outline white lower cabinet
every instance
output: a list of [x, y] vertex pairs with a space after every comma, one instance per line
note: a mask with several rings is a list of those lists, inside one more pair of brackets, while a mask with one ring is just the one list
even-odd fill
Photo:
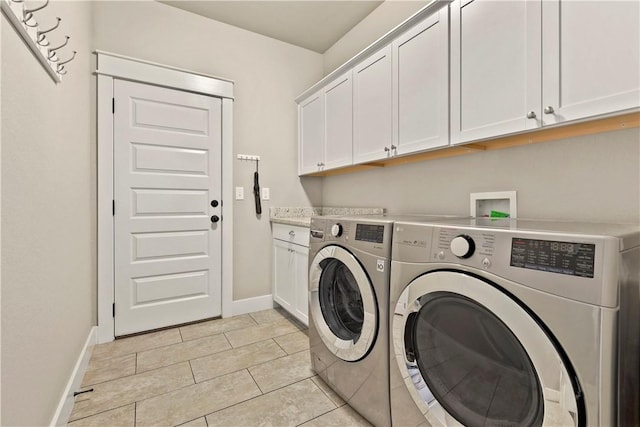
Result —
[[280, 224], [273, 224], [273, 300], [304, 324], [308, 326], [308, 260], [309, 250], [308, 246], [309, 230], [303, 227], [291, 226]]

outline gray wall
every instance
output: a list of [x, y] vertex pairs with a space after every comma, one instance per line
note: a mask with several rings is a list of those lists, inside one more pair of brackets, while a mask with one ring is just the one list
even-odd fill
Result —
[[[425, 213], [469, 215], [469, 193], [477, 192], [517, 190], [518, 217], [640, 223], [640, 129], [632, 129], [514, 148], [422, 162], [324, 178], [322, 200], [324, 206], [383, 206], [391, 213]], [[325, 53], [324, 66], [327, 74], [417, 11], [425, 2], [385, 1]]]
[[149, 1], [138, 2], [102, 1], [94, 3], [94, 48], [235, 80], [234, 125], [234, 154], [260, 155], [260, 174], [261, 186], [271, 188], [271, 201], [263, 201], [263, 213], [261, 217], [256, 216], [251, 192], [255, 163], [236, 160], [234, 164], [234, 186], [245, 186], [245, 201], [234, 201], [234, 301], [271, 293], [271, 269], [271, 234], [268, 211], [270, 206], [308, 206], [320, 203], [321, 183], [319, 179], [308, 179], [301, 182], [297, 177], [297, 109], [294, 98], [322, 77], [322, 55], [317, 53], [186, 12], [160, 3]]
[[469, 193], [476, 192], [517, 190], [518, 216], [524, 218], [557, 219], [640, 223], [640, 132], [638, 128], [494, 151], [477, 153], [324, 178], [323, 201], [324, 205], [380, 205], [387, 208], [389, 213], [423, 213], [469, 215]]
[[[81, 2], [54, 2], [37, 17], [44, 27], [54, 22], [55, 16], [63, 17], [62, 32], [73, 36], [70, 45], [79, 52], [78, 58], [68, 66], [69, 73], [62, 83], [56, 85], [25, 45], [3, 15], [1, 33], [1, 78], [2, 162], [1, 169], [2, 221], [1, 366], [2, 425], [48, 425], [96, 317], [95, 232], [95, 186], [91, 166], [92, 144], [94, 131], [91, 127], [90, 4]], [[70, 50], [60, 53], [65, 59]]]

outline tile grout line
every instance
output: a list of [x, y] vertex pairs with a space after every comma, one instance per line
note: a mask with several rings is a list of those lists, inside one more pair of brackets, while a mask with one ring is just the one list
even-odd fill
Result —
[[131, 402], [123, 405], [110, 408], [100, 411], [94, 414], [84, 416], [73, 420], [68, 422], [67, 426], [72, 423], [92, 417], [108, 412], [114, 410], [120, 409], [135, 403], [136, 402]]
[[[228, 344], [229, 344], [230, 348], [229, 350], [230, 350], [234, 348], [233, 346], [229, 340], [225, 333], [222, 334]], [[224, 351], [229, 351], [227, 350], [226, 350]], [[218, 354], [217, 352], [216, 354]]]
[[193, 360], [196, 360], [215, 356], [226, 351], [233, 350], [233, 346], [231, 348], [212, 353], [196, 357], [191, 359], [183, 360], [179, 360], [165, 365], [154, 367], [150, 369], [141, 372], [138, 374], [141, 374], [154, 371], [160, 369], [186, 362], [189, 362]]
[[195, 378], [195, 375], [193, 371], [193, 368], [191, 364], [191, 360], [188, 360], [189, 365], [192, 375], [192, 379], [193, 377], [194, 384], [197, 384], [197, 382]]
[[[334, 392], [340, 399], [343, 403], [339, 405], [338, 405], [328, 393], [314, 381], [313, 382], [313, 377], [311, 377], [312, 382], [320, 389], [331, 402], [335, 405], [337, 409], [347, 404], [347, 403], [343, 398], [336, 393], [338, 392]], [[320, 376], [316, 374], [313, 376], [317, 376], [320, 380], [324, 382]], [[328, 384], [327, 387], [329, 387]]]
[[250, 368], [245, 368], [247, 372], [248, 372], [251, 377], [253, 381], [256, 385], [260, 391], [261, 392], [261, 396], [265, 395], [264, 391], [262, 389], [259, 385], [256, 380], [251, 373], [249, 369]]
[[279, 343], [273, 338], [271, 338], [274, 342], [286, 355], [290, 355], [290, 353], [289, 353], [284, 349], [280, 343]]
[[[313, 382], [311, 378], [313, 377], [311, 375], [310, 377], [306, 377], [302, 379], [297, 380], [285, 385], [283, 385], [267, 392], [262, 395], [266, 395], [278, 390], [280, 390], [289, 386], [302, 382], [306, 380], [310, 380]], [[331, 403], [335, 405], [337, 408], [337, 405], [327, 396]], [[315, 382], [314, 384], [315, 386], [319, 388]], [[250, 370], [249, 373], [251, 374]], [[249, 370], [249, 368], [246, 369]], [[326, 397], [326, 392], [325, 395]]]

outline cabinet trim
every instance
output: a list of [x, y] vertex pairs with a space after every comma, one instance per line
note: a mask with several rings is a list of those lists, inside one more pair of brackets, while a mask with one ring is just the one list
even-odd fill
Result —
[[590, 135], [619, 130], [640, 127], [640, 111], [621, 115], [593, 120], [587, 120], [571, 124], [560, 125], [523, 133], [461, 145], [438, 149], [410, 155], [381, 160], [376, 162], [362, 164], [309, 175], [310, 176], [329, 176], [362, 171], [398, 165], [456, 156], [486, 151], [504, 149], [525, 145], [547, 142], [574, 137]]

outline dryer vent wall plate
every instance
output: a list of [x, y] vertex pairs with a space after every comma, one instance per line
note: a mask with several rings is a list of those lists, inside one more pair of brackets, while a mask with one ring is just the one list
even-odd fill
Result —
[[500, 192], [470, 193], [470, 215], [473, 217], [486, 217], [505, 218], [503, 217], [517, 218], [517, 206], [516, 191], [504, 191]]

